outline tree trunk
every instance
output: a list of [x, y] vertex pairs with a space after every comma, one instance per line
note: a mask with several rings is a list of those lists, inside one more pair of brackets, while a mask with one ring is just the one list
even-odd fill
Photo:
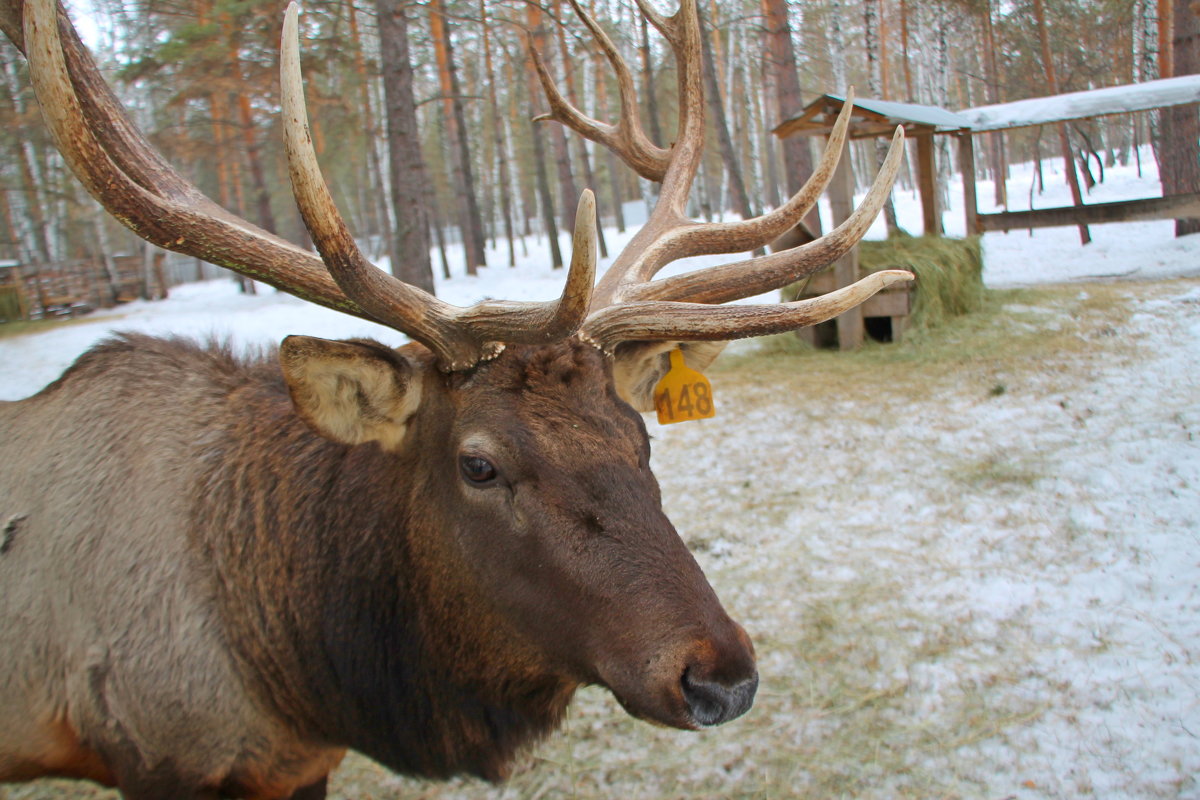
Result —
[[[1157, 18], [1159, 53], [1159, 78], [1165, 78], [1174, 77], [1174, 52], [1175, 10], [1177, 0], [1158, 0], [1157, 4], [1158, 8]], [[1187, 1], [1178, 4], [1186, 17], [1189, 14]]]
[[367, 195], [365, 204], [369, 233], [381, 237], [389, 254], [391, 263], [396, 264], [399, 256], [391, 251], [395, 244], [386, 203], [385, 184], [378, 151], [376, 147], [377, 130], [372, 107], [370, 87], [359, 29], [355, 4], [347, 3], [351, 41], [354, 52], [354, 68], [358, 84], [359, 98], [366, 141], [366, 171], [364, 183]]
[[496, 79], [485, 0], [480, 0], [479, 6], [485, 61], [485, 72], [488, 85], [488, 100], [492, 123], [496, 163], [498, 170], [499, 193], [504, 227], [509, 253], [509, 266], [514, 268], [516, 263], [512, 208], [510, 194], [511, 182], [504, 129], [504, 120], [499, 111], [496, 86]]
[[[558, 43], [563, 67], [567, 98], [573, 107], [583, 109], [577, 89], [572, 62], [564, 30], [564, 26], [560, 24], [556, 27]], [[577, 160], [583, 170], [585, 186], [594, 190], [597, 188], [587, 148], [587, 140], [581, 136], [573, 137], [577, 144]], [[602, 226], [597, 224], [597, 237], [600, 256], [607, 259], [608, 254]], [[568, 229], [573, 229], [575, 222], [574, 214], [578, 204], [578, 192], [576, 192]], [[561, 20], [563, 17], [563, 6], [560, 0], [556, 0], [556, 10]], [[601, 215], [602, 209], [597, 207], [597, 215]]]
[[729, 131], [719, 86], [707, 19], [698, 8], [702, 29], [701, 42], [703, 58], [703, 73], [705, 85], [705, 92], [713, 124], [718, 140], [720, 152], [725, 166], [734, 205], [744, 219], [752, 219], [754, 215], [746, 190]]
[[[563, 229], [569, 230], [573, 227], [578, 204], [579, 192], [574, 178], [565, 127], [554, 122], [549, 128], [548, 132], [553, 150], [556, 175], [558, 179], [560, 211], [559, 221]], [[532, 36], [532, 45], [542, 56], [547, 70], [553, 75], [555, 61], [552, 54], [546, 49], [546, 39], [540, 7], [530, 3], [527, 7], [526, 25]]]
[[656, 84], [654, 78], [647, 19], [645, 15], [637, 14], [640, 30], [640, 44], [639, 48], [642, 64], [642, 82], [641, 91], [645, 104], [650, 137], [656, 145], [663, 146], [667, 144], [662, 132], [659, 120], [658, 104], [655, 89]]
[[[883, 100], [882, 77], [881, 66], [882, 62], [881, 41], [879, 26], [879, 0], [863, 0], [863, 11], [864, 33], [868, 66], [868, 93]], [[883, 208], [887, 233], [889, 237], [897, 235], [900, 231], [892, 198], [890, 193]], [[881, 137], [875, 137], [873, 147], [877, 167], [882, 167], [887, 154], [888, 142]], [[969, 178], [964, 174], [964, 181]]]
[[271, 233], [276, 233], [276, 226], [270, 203], [270, 194], [266, 184], [259, 151], [259, 147], [250, 100], [244, 89], [246, 83], [242, 76], [239, 42], [235, 34], [232, 20], [228, 14], [222, 14], [221, 20], [229, 48], [229, 58], [228, 67], [238, 88], [236, 92], [236, 101], [245, 152], [255, 194], [255, 202], [259, 225], [265, 230]]
[[834, 92], [844, 95], [848, 87], [848, 82], [846, 74], [846, 52], [845, 41], [842, 29], [842, 12], [843, 6], [841, 0], [831, 0], [829, 4], [829, 27], [827, 33]]
[[[1042, 55], [1048, 90], [1050, 95], [1059, 94], [1058, 86], [1050, 48], [1048, 32], [1042, 0], [1034, 0], [1034, 7], [1041, 45]], [[1058, 123], [1056, 127], [1058, 131], [1065, 170], [1074, 205], [1082, 206], [1082, 194], [1076, 172], [1068, 131], [1065, 123]], [[1082, 245], [1091, 242], [1088, 226], [1081, 223], [1078, 228]]]
[[[802, 111], [803, 101], [798, 77], [795, 51], [786, 0], [763, 0], [763, 7], [767, 30], [769, 63], [775, 86], [775, 103], [778, 123], [796, 116]], [[792, 136], [782, 141], [786, 193], [790, 196], [800, 190], [813, 172], [813, 159], [808, 142], [804, 137]], [[820, 216], [815, 206], [803, 220], [811, 233], [819, 235], [821, 231]]]
[[[535, 120], [530, 122], [537, 192], [540, 203], [542, 216], [551, 251], [552, 269], [561, 269], [564, 263], [558, 239], [558, 232], [552, 194], [545, 164], [546, 160], [544, 142], [542, 137], [541, 122]], [[542, 88], [531, 56], [526, 56], [526, 75], [531, 99], [541, 97]], [[527, 8], [527, 20], [530, 31], [537, 31], [541, 11], [532, 5]]]
[[[985, 95], [987, 103], [996, 104], [1001, 102], [998, 59], [992, 13], [991, 0], [984, 1], [985, 64]], [[994, 184], [994, 200], [998, 207], [1007, 208], [1007, 176], [1008, 171], [1003, 132], [996, 131], [989, 134], [991, 168]]]
[[[222, 158], [217, 160], [216, 171], [218, 194], [217, 200], [221, 206], [239, 215], [243, 215], [240, 177], [237, 171], [237, 160], [233, 158]], [[214, 149], [216, 153], [227, 153], [232, 149], [227, 134], [226, 127], [227, 97], [220, 89], [208, 93]], [[254, 282], [246, 276], [238, 273], [232, 273], [232, 278], [242, 293], [255, 294]], [[116, 295], [114, 288], [114, 303]]]
[[902, 55], [902, 61], [905, 81], [906, 101], [911, 103], [916, 101], [911, 70], [909, 48], [909, 17], [907, 0], [900, 0], [901, 41]]
[[468, 274], [475, 275], [479, 266], [486, 266], [482, 222], [477, 203], [470, 151], [450, 31], [445, 22], [444, 0], [434, 0], [429, 9], [431, 33], [437, 64], [444, 111], [446, 118], [459, 206], [459, 217]]
[[[618, 232], [623, 233], [626, 227], [623, 210], [624, 195], [622, 191], [621, 172], [622, 166], [612, 150], [606, 147], [602, 149], [605, 155], [605, 164], [608, 174], [615, 220]], [[607, 84], [604, 78], [605, 72], [605, 65], [603, 54], [598, 51], [594, 54], [596, 81], [596, 107], [601, 118], [606, 118], [610, 112], [608, 100]]]
[[421, 198], [428, 181], [421, 152], [413, 87], [413, 72], [409, 53], [408, 26], [404, 0], [376, 0], [380, 43], [381, 69], [384, 87], [390, 186], [395, 224], [393, 251], [398, 259], [392, 262], [392, 273], [404, 281], [432, 293], [434, 288], [426, 217]]
[[[1160, 161], [1160, 175], [1164, 195], [1200, 192], [1200, 116], [1195, 105], [1180, 105], [1163, 110], [1161, 120], [1163, 157]], [[1172, 43], [1170, 50], [1173, 59], [1171, 75], [1178, 76], [1200, 73], [1200, 11], [1191, 0], [1174, 0]], [[1200, 218], [1176, 219], [1176, 237], [1200, 233]]]

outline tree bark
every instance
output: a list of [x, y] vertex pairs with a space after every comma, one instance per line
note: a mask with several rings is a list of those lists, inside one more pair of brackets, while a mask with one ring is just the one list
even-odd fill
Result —
[[239, 43], [230, 17], [226, 12], [221, 20], [229, 48], [229, 68], [238, 88], [235, 93], [241, 131], [248, 165], [255, 194], [255, 202], [259, 225], [268, 232], [276, 233], [276, 225], [270, 203], [270, 193], [267, 186], [261, 161], [259, 145], [250, 100], [244, 89], [245, 85], [241, 63]]
[[[1164, 156], [1160, 161], [1161, 178], [1164, 195], [1200, 192], [1200, 113], [1194, 104], [1163, 109], [1161, 120], [1162, 146]], [[1179, 76], [1200, 73], [1200, 11], [1191, 0], [1173, 0], [1175, 6], [1173, 16], [1174, 28], [1171, 35], [1172, 75]], [[1176, 219], [1176, 237], [1200, 233], [1200, 218]]]
[[[550, 244], [553, 269], [563, 268], [564, 263], [558, 239], [558, 231], [552, 193], [545, 164], [546, 160], [544, 142], [542, 137], [541, 122], [535, 120], [530, 122], [537, 192], [540, 203], [543, 221]], [[531, 98], [541, 98], [542, 89], [532, 57], [527, 55], [526, 62], [527, 83]], [[527, 9], [527, 21], [529, 30], [537, 32], [540, 24], [540, 10], [531, 4]]]
[[[989, 105], [1001, 102], [998, 59], [992, 12], [991, 0], [985, 0], [983, 9], [984, 15], [985, 51], [985, 96]], [[995, 204], [999, 207], [1007, 208], [1007, 181], [1008, 171], [1004, 133], [997, 131], [989, 134], [991, 169], [993, 175]]]
[[653, 142], [660, 146], [666, 146], [660, 123], [650, 47], [648, 28], [648, 23], [645, 16], [637, 13], [640, 31], [640, 43], [639, 48], [642, 64], [642, 83], [641, 92], [645, 103], [649, 135]]
[[510, 194], [511, 181], [504, 130], [504, 121], [499, 110], [496, 86], [496, 79], [485, 0], [480, 0], [479, 6], [485, 61], [485, 71], [488, 83], [488, 100], [492, 123], [496, 163], [498, 171], [499, 191], [504, 228], [508, 246], [510, 267], [516, 267], [515, 243], [512, 208]]
[[715, 60], [710, 38], [710, 30], [708, 20], [698, 8], [702, 29], [701, 42], [703, 58], [703, 74], [705, 85], [705, 93], [714, 128], [718, 139], [719, 148], [726, 170], [735, 209], [742, 215], [743, 219], [752, 219], [754, 215], [746, 190], [729, 131], [717, 77]]
[[392, 262], [392, 273], [404, 281], [432, 293], [434, 289], [426, 217], [421, 196], [427, 182], [420, 145], [408, 36], [408, 24], [403, 0], [376, 0], [379, 30], [381, 66], [385, 97], [390, 187], [395, 222], [393, 251], [398, 259]]
[[359, 29], [355, 4], [351, 2], [347, 4], [352, 47], [354, 51], [354, 68], [358, 84], [359, 98], [366, 141], [366, 160], [365, 191], [367, 195], [365, 202], [370, 233], [382, 237], [393, 263], [398, 263], [398, 256], [390, 250], [396, 245], [386, 204], [385, 184], [378, 151], [376, 147], [377, 129], [372, 107], [370, 87]]
[[[1049, 94], [1059, 94], [1058, 85], [1050, 48], [1048, 32], [1042, 0], [1034, 0], [1034, 7], [1041, 45], [1043, 63]], [[1065, 123], [1058, 123], [1056, 127], [1058, 131], [1065, 170], [1074, 205], [1078, 206], [1082, 205], [1082, 193], [1080, 188], [1067, 128]], [[1088, 226], [1080, 224], [1078, 228], [1082, 245], [1091, 242]]]
[[[786, 0], [763, 0], [763, 9], [767, 27], [768, 61], [775, 86], [775, 107], [778, 123], [796, 116], [803, 110], [803, 101], [798, 77], [795, 53]], [[813, 172], [813, 160], [808, 141], [804, 137], [792, 136], [782, 140], [786, 192], [791, 195], [800, 190]], [[815, 206], [803, 220], [811, 233], [819, 235], [822, 229], [819, 214]]]
[[[621, 170], [623, 166], [610, 148], [602, 148], [605, 154], [605, 165], [607, 169], [616, 225], [618, 232], [623, 233], [626, 227], [623, 211], [624, 195], [622, 191]], [[604, 78], [605, 73], [603, 56], [598, 50], [594, 55], [595, 68], [597, 77], [596, 82], [596, 105], [602, 115], [607, 116], [610, 112], [608, 100], [607, 84]]]
[[457, 185], [460, 226], [464, 247], [468, 274], [475, 275], [479, 266], [486, 266], [482, 220], [479, 212], [464, 113], [457, 75], [457, 70], [449, 27], [445, 23], [445, 8], [443, 0], [433, 0], [430, 6], [431, 37], [433, 41], [451, 149], [453, 166]]
[[[870, 95], [883, 99], [882, 74], [882, 63], [881, 38], [879, 28], [879, 0], [863, 0], [863, 12], [864, 34], [868, 64], [868, 91]], [[900, 232], [893, 200], [890, 194], [884, 205], [885, 226], [889, 237], [896, 235]], [[877, 168], [882, 166], [886, 158], [888, 147], [887, 141], [880, 137], [875, 137], [873, 147]], [[964, 180], [969, 179], [964, 174]]]
[[[571, 56], [563, 27], [560, 23], [557, 27], [557, 37], [564, 74], [564, 79], [568, 101], [576, 108], [583, 109], [577, 89]], [[583, 169], [585, 186], [594, 190], [597, 188], [587, 148], [587, 140], [581, 136], [573, 137], [577, 144], [577, 161]], [[597, 225], [597, 239], [601, 257], [607, 258], [608, 254], [602, 226]], [[579, 194], [576, 191], [570, 219], [565, 221], [566, 227], [571, 230], [574, 226]], [[556, 0], [556, 10], [561, 20], [563, 16], [563, 6], [560, 0]], [[601, 215], [602, 209], [597, 207], [597, 216]]]

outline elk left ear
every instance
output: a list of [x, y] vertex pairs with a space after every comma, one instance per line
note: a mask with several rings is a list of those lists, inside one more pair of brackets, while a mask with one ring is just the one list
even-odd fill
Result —
[[717, 358], [728, 342], [657, 342], [634, 341], [621, 343], [615, 350], [613, 368], [614, 380], [619, 396], [640, 413], [654, 410], [654, 388], [670, 368], [670, 352], [677, 348], [682, 349], [687, 366], [698, 371], [703, 371]]
[[329, 439], [347, 444], [377, 441], [386, 449], [398, 449], [406, 433], [409, 420], [418, 407], [421, 395], [421, 368], [396, 351], [378, 343], [362, 340], [334, 341], [302, 336], [289, 336], [281, 344], [279, 353], [281, 365], [296, 411], [315, 431]]

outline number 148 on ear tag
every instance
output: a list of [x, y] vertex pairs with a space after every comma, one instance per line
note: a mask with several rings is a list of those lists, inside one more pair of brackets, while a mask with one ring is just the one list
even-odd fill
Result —
[[682, 351], [677, 348], [670, 353], [670, 368], [654, 389], [654, 401], [659, 424], [667, 424], [713, 417], [715, 413], [711, 385], [704, 375], [686, 366]]

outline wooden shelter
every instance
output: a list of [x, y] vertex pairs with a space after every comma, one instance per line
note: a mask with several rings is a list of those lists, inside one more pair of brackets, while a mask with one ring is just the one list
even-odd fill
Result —
[[[943, 234], [936, 182], [933, 136], [952, 135], [957, 139], [963, 180], [965, 228], [968, 235], [1011, 229], [1200, 216], [1200, 193], [1026, 211], [981, 214], [978, 210], [975, 181], [973, 135], [1190, 104], [1200, 104], [1200, 75], [1189, 75], [1135, 84], [1062, 94], [952, 112], [938, 107], [855, 97], [848, 138], [860, 139], [890, 136], [896, 125], [904, 126], [906, 137], [917, 142], [917, 184], [921, 200], [924, 231], [928, 236]], [[780, 138], [796, 135], [828, 135], [846, 98], [826, 93], [807, 105], [800, 114], [779, 124], [772, 132]], [[829, 190], [834, 225], [842, 223], [852, 211], [853, 182], [847, 147]], [[862, 343], [863, 315], [873, 316], [871, 307], [850, 311], [837, 319], [839, 343], [844, 350]], [[857, 248], [836, 264], [831, 288], [844, 287], [858, 278]], [[904, 319], [893, 317], [893, 331], [903, 330]]]
[[1200, 193], [1024, 211], [980, 214], [977, 207], [974, 181], [967, 178], [974, 175], [973, 135], [1008, 130], [1200, 103], [1200, 74], [1177, 77], [978, 107], [956, 112], [967, 121], [969, 130], [959, 137], [965, 201], [966, 229], [968, 234], [1040, 227], [1162, 219], [1200, 217]]
[[[904, 126], [906, 137], [916, 141], [918, 182], [925, 232], [941, 234], [942, 229], [936, 182], [933, 135], [962, 132], [970, 126], [967, 120], [942, 108], [855, 97], [847, 140], [890, 136], [897, 125]], [[904, 284], [878, 294], [865, 304], [838, 317], [836, 321], [838, 344], [841, 349], [854, 349], [862, 343], [865, 328], [864, 318], [881, 317], [889, 319], [892, 338], [898, 339], [905, 326], [911, 307], [911, 285]], [[826, 93], [807, 105], [801, 114], [778, 125], [772, 132], [780, 138], [796, 135], [828, 136], [846, 98]], [[829, 193], [834, 226], [840, 224], [852, 214], [854, 186], [848, 144], [829, 187]], [[854, 249], [835, 264], [832, 276], [815, 276], [810, 288], [814, 293], [848, 285], [860, 277], [858, 249]]]

